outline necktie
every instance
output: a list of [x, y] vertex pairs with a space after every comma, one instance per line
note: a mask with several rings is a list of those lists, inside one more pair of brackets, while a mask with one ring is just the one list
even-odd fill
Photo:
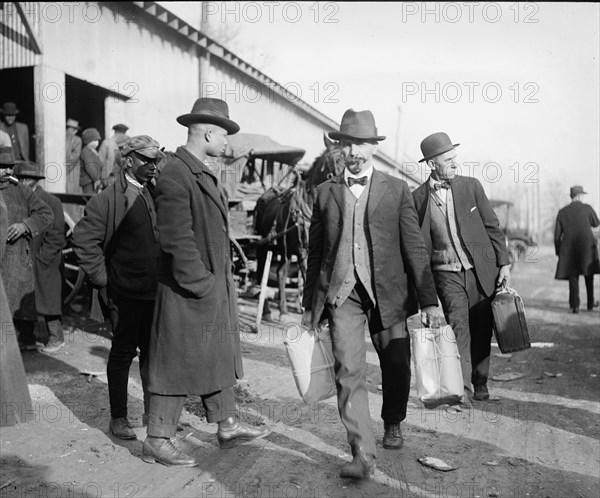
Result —
[[450, 183], [447, 181], [443, 181], [439, 182], [434, 182], [434, 190], [437, 191], [438, 191], [443, 188], [444, 189], [450, 189]]
[[366, 185], [368, 181], [368, 177], [366, 176], [362, 176], [364, 177], [357, 178], [349, 177], [348, 180], [348, 186], [351, 187], [355, 184], [360, 184], [358, 185], [366, 186]]

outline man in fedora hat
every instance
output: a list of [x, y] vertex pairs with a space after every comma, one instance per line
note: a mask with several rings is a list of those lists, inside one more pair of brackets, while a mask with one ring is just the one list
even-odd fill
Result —
[[8, 134], [11, 140], [15, 160], [29, 160], [29, 140], [30, 138], [28, 126], [24, 123], [18, 122], [16, 120], [16, 115], [20, 112], [15, 103], [11, 102], [5, 102], [0, 110], [2, 114], [2, 120], [0, 123], [0, 130]]
[[600, 220], [592, 207], [582, 202], [583, 196], [587, 194], [582, 186], [577, 185], [570, 188], [571, 203], [559, 211], [556, 221], [554, 239], [556, 254], [559, 258], [554, 279], [569, 280], [569, 306], [572, 313], [578, 313], [580, 305], [579, 288], [579, 276], [584, 275], [587, 294], [587, 310], [591, 311], [600, 304], [594, 300], [594, 274], [600, 274], [600, 263], [598, 253], [598, 243], [591, 229], [600, 225]]
[[251, 427], [239, 420], [233, 387], [243, 375], [235, 284], [232, 278], [228, 221], [228, 204], [215, 173], [214, 161], [224, 153], [228, 134], [239, 132], [239, 126], [230, 119], [227, 103], [219, 99], [199, 98], [194, 104], [191, 112], [178, 117], [177, 121], [188, 128], [187, 144], [168, 157], [157, 183], [157, 206], [160, 249], [159, 275], [156, 308], [150, 341], [148, 388], [150, 395], [150, 408], [147, 438], [143, 446], [143, 458], [146, 462], [189, 467], [199, 465], [194, 457], [186, 454], [172, 442], [187, 395], [193, 394], [201, 397], [209, 422], [218, 424], [217, 438], [221, 448], [227, 448], [241, 441], [263, 437], [271, 431], [263, 427]]
[[42, 315], [45, 321], [49, 338], [46, 345], [40, 351], [47, 353], [55, 353], [65, 345], [61, 318], [62, 312], [62, 278], [60, 268], [62, 251], [66, 244], [65, 235], [65, 221], [61, 202], [57, 197], [45, 191], [39, 184], [39, 180], [45, 178], [41, 167], [34, 162], [28, 161], [16, 165], [14, 169], [14, 175], [25, 185], [32, 189], [36, 195], [52, 209], [53, 215], [53, 223], [40, 235], [32, 239], [30, 245], [34, 263], [33, 267], [36, 308], [38, 315]]
[[35, 298], [32, 255], [30, 249], [30, 240], [42, 234], [51, 224], [53, 220], [52, 209], [33, 192], [30, 188], [18, 181], [12, 176], [15, 160], [12, 149], [7, 147], [0, 147], [0, 195], [7, 206], [8, 226], [6, 233], [6, 246], [0, 265], [1, 272], [14, 325], [18, 335], [20, 349], [24, 351], [36, 350], [36, 342], [34, 327], [37, 317]]
[[476, 179], [457, 175], [456, 148], [446, 133], [438, 132], [427, 137], [421, 142], [422, 159], [432, 170], [428, 180], [413, 192], [414, 200], [423, 237], [431, 254], [431, 264], [438, 294], [447, 320], [454, 330], [460, 355], [465, 393], [464, 402], [468, 404], [473, 400], [489, 400], [487, 384], [489, 367], [493, 320], [491, 305], [491, 298], [496, 288], [504, 281], [509, 282], [509, 257], [504, 234], [499, 227], [499, 223], [480, 182]]
[[105, 187], [112, 184], [118, 176], [121, 156], [119, 149], [130, 137], [126, 133], [129, 128], [125, 124], [119, 123], [112, 127], [114, 132], [113, 136], [105, 138], [100, 147], [98, 153], [103, 164], [104, 168], [102, 174], [102, 180]]
[[410, 386], [410, 342], [406, 321], [407, 317], [417, 312], [420, 303], [423, 322], [428, 323], [438, 321], [441, 315], [437, 310], [437, 298], [424, 242], [418, 226], [416, 214], [407, 183], [374, 169], [372, 159], [383, 136], [379, 135], [371, 112], [348, 109], [343, 116], [340, 131], [330, 132], [328, 137], [338, 140], [345, 163], [345, 172], [318, 186], [310, 227], [307, 277], [304, 289], [302, 324], [314, 330], [323, 318], [328, 318], [334, 356], [338, 406], [341, 419], [346, 428], [354, 460], [341, 468], [340, 476], [360, 479], [369, 477], [375, 468], [376, 446], [369, 409], [366, 382], [366, 346], [363, 329], [368, 325], [372, 342], [378, 354], [382, 372], [383, 398], [382, 418], [384, 422], [383, 446], [387, 449], [401, 449], [403, 441], [400, 424], [405, 418]]
[[[77, 134], [81, 128], [76, 120], [69, 118], [66, 123], [66, 140], [65, 145], [67, 180], [74, 178], [74, 171], [78, 169], [82, 146], [82, 139]], [[67, 192], [71, 192], [71, 190], [68, 181], [67, 188]]]
[[112, 343], [107, 365], [107, 371], [111, 418], [108, 430], [119, 439], [136, 439], [128, 419], [127, 394], [129, 370], [139, 348], [140, 352], [139, 364], [144, 394], [144, 423], [148, 413], [147, 374], [148, 346], [156, 293], [158, 265], [158, 233], [154, 203], [154, 179], [157, 173], [157, 164], [164, 156], [157, 141], [146, 135], [131, 137], [123, 146], [123, 166], [115, 182], [90, 200], [85, 208], [85, 213], [74, 229], [73, 246], [81, 266], [95, 288], [99, 289], [99, 299], [106, 316], [110, 319], [113, 329]]

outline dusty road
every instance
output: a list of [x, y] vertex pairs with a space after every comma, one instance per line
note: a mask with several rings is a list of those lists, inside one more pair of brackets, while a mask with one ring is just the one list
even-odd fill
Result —
[[[0, 497], [241, 497], [407, 496], [598, 497], [600, 493], [600, 406], [599, 353], [600, 315], [597, 311], [568, 314], [566, 282], [553, 281], [555, 258], [550, 248], [544, 248], [519, 265], [512, 282], [525, 301], [532, 341], [539, 346], [506, 357], [493, 347], [492, 376], [514, 371], [524, 376], [511, 382], [490, 382], [490, 390], [500, 400], [477, 404], [473, 410], [424, 409], [411, 394], [408, 418], [402, 427], [407, 441], [402, 451], [379, 450], [377, 472], [371, 481], [356, 483], [338, 478], [339, 466], [350, 457], [334, 399], [311, 406], [303, 405], [297, 394], [283, 345], [281, 325], [265, 324], [258, 334], [243, 334], [246, 377], [238, 386], [241, 414], [247, 423], [272, 425], [273, 433], [265, 439], [228, 450], [218, 449], [214, 427], [202, 421], [199, 404], [190, 399], [181, 422], [180, 443], [202, 462], [198, 468], [178, 469], [144, 463], [140, 458], [145, 429], [141, 427], [142, 402], [139, 375], [134, 370], [130, 385], [130, 414], [139, 440], [126, 442], [107, 434], [109, 415], [105, 368], [110, 342], [94, 325], [71, 318], [68, 322], [75, 327], [67, 337], [67, 346], [57, 354], [23, 353], [34, 409], [29, 423], [0, 430]], [[368, 353], [371, 412], [376, 434], [382, 436], [380, 379], [376, 354], [371, 346]], [[420, 465], [418, 457], [436, 456], [457, 469], [444, 473]], [[241, 301], [241, 312], [247, 323], [252, 323], [255, 301]], [[96, 376], [82, 376], [81, 371], [101, 374]]]

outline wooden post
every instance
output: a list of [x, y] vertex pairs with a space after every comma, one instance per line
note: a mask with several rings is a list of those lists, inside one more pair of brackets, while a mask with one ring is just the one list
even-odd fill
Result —
[[270, 249], [267, 253], [261, 281], [259, 300], [256, 319], [255, 321], [256, 333], [261, 322], [263, 309], [266, 296], [269, 275], [271, 263], [272, 255], [273, 253]]

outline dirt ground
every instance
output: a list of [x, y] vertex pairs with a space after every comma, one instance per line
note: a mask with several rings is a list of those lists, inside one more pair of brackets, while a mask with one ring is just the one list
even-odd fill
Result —
[[[250, 424], [269, 424], [274, 431], [267, 438], [226, 450], [218, 449], [215, 426], [204, 422], [198, 400], [188, 400], [178, 435], [179, 444], [201, 461], [199, 467], [180, 469], [144, 463], [140, 458], [145, 429], [141, 425], [142, 404], [141, 385], [135, 362], [130, 381], [130, 419], [139, 440], [123, 441], [108, 435], [109, 409], [105, 370], [110, 344], [107, 331], [92, 322], [75, 317], [65, 317], [67, 346], [53, 356], [35, 352], [23, 354], [33, 406], [30, 422], [0, 430], [0, 497], [295, 497], [424, 496], [447, 497], [598, 497], [600, 493], [600, 408], [599, 351], [600, 315], [597, 310], [572, 315], [567, 310], [568, 283], [553, 280], [555, 261], [552, 249], [543, 247], [519, 263], [513, 274], [513, 285], [524, 299], [533, 348], [510, 355], [501, 355], [497, 347], [492, 348], [491, 376], [514, 372], [524, 376], [508, 382], [490, 381], [489, 386], [497, 401], [477, 403], [473, 409], [423, 408], [412, 389], [407, 420], [403, 424], [406, 443], [401, 451], [379, 450], [376, 474], [370, 481], [355, 482], [338, 478], [339, 466], [351, 458], [334, 398], [314, 405], [303, 405], [297, 393], [282, 340], [283, 325], [266, 322], [257, 334], [243, 333], [243, 348], [246, 376], [237, 387], [241, 418]], [[368, 345], [368, 384], [373, 425], [380, 442], [382, 434], [380, 376], [376, 352]], [[456, 469], [445, 473], [422, 466], [417, 459], [425, 456], [438, 457]], [[240, 300], [242, 319], [248, 324], [253, 323], [256, 301]], [[299, 315], [292, 315], [290, 321], [299, 321]]]

